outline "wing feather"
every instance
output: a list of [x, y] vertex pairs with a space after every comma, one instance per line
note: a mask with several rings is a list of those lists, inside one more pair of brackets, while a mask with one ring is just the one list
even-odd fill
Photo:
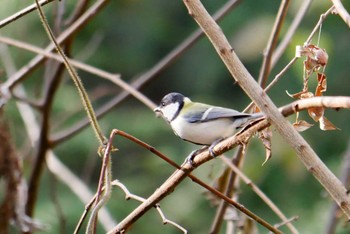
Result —
[[244, 113], [239, 112], [235, 110], [221, 107], [214, 107], [214, 108], [210, 110], [210, 111], [204, 119], [202, 119], [202, 122], [210, 121], [222, 118], [229, 118], [236, 119], [243, 118], [251, 116], [250, 114]]
[[241, 118], [250, 117], [251, 115], [246, 113], [242, 113], [229, 108], [217, 107], [208, 106], [204, 105], [206, 106], [202, 106], [196, 110], [196, 113], [189, 113], [184, 116], [184, 117], [187, 121], [191, 123], [206, 122], [222, 118], [228, 118], [237, 119]]

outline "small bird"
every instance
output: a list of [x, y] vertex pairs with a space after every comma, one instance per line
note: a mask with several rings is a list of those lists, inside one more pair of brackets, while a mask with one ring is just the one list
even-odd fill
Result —
[[[153, 110], [158, 115], [162, 116], [171, 126], [175, 134], [184, 140], [195, 144], [209, 146], [209, 151], [212, 156], [215, 157], [215, 153], [213, 151], [213, 147], [218, 143], [224, 139], [231, 136], [240, 129], [253, 120], [260, 118], [265, 115], [261, 113], [250, 114], [246, 113], [242, 113], [232, 109], [205, 104], [197, 102], [193, 102], [187, 97], [179, 93], [173, 92], [163, 97], [158, 107]], [[194, 157], [197, 153], [201, 152], [202, 149], [193, 152], [186, 158], [192, 165]]]

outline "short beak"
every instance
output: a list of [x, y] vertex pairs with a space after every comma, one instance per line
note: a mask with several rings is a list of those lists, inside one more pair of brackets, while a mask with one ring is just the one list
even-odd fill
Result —
[[156, 114], [156, 117], [161, 117], [162, 115], [162, 113], [159, 107], [157, 107], [153, 110]]

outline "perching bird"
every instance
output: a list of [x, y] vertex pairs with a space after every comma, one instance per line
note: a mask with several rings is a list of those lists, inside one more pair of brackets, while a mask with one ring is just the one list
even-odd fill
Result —
[[[162, 116], [171, 126], [175, 134], [184, 140], [200, 145], [210, 146], [209, 149], [210, 154], [214, 157], [215, 155], [212, 149], [216, 144], [226, 138], [231, 136], [240, 129], [252, 120], [260, 118], [265, 115], [261, 113], [252, 114], [242, 113], [232, 109], [209, 105], [197, 102], [193, 102], [188, 98], [179, 93], [172, 92], [164, 96], [159, 106], [153, 110]], [[194, 156], [195, 156], [198, 150], [191, 153], [187, 159], [192, 164]]]

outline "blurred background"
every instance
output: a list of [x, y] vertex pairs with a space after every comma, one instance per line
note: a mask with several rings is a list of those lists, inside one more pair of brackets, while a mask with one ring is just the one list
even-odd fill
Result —
[[[190, 16], [182, 1], [151, 0], [147, 1], [123, 1], [112, 1], [85, 27], [75, 36], [71, 49], [71, 57], [112, 73], [120, 73], [123, 80], [130, 83], [146, 73], [194, 32], [199, 27]], [[261, 142], [257, 138], [251, 139], [242, 171], [274, 201], [287, 217], [299, 216], [299, 220], [294, 223], [300, 233], [325, 233], [333, 203], [318, 181], [308, 172], [295, 153], [272, 128], [272, 159], [262, 166], [266, 153]], [[233, 80], [207, 38], [203, 37], [142, 87], [141, 91], [157, 104], [164, 95], [172, 91], [180, 92], [194, 100], [241, 110], [250, 103], [250, 99]], [[248, 1], [243, 1], [220, 21], [220, 25], [240, 58], [253, 77], [258, 78], [264, 51], [279, 7], [280, 1]], [[130, 96], [99, 119], [103, 131], [107, 137], [112, 129], [118, 128], [153, 146], [180, 164], [190, 152], [198, 147], [176, 137], [165, 121], [156, 118], [152, 110]], [[170, 176], [175, 169], [143, 148], [121, 137], [116, 137], [115, 145], [120, 151], [113, 153], [113, 179], [118, 179], [133, 193], [146, 198]], [[72, 233], [84, 209], [84, 204], [67, 186], [56, 179], [49, 171], [44, 170], [34, 217], [48, 226], [48, 230], [41, 233]], [[339, 95], [350, 96], [349, 69], [350, 29], [338, 15], [329, 15], [323, 24], [318, 44], [328, 52], [329, 60], [325, 70], [328, 80], [325, 95], [334, 96]], [[191, 233], [208, 233], [215, 214], [215, 208], [203, 193], [204, 189], [187, 179], [168, 197], [160, 203], [167, 218], [183, 226]], [[340, 177], [349, 142], [349, 110], [326, 110], [326, 117], [341, 130], [331, 131], [321, 131], [317, 124], [301, 134], [330, 169]], [[96, 153], [98, 145], [92, 129], [88, 127], [54, 147], [54, 154], [95, 192], [97, 186], [101, 162]], [[78, 93], [68, 74], [64, 71], [63, 78], [55, 96], [50, 117], [50, 133], [53, 137], [73, 126], [85, 116]], [[322, 0], [313, 2], [287, 48], [269, 76], [269, 83], [295, 55], [295, 47], [304, 43], [322, 14], [330, 8], [331, 1]], [[23, 160], [23, 172], [26, 180], [31, 173], [35, 151], [31, 146], [13, 98], [5, 105], [4, 112], [17, 152]], [[2, 35], [45, 48], [49, 40], [35, 11], [0, 29]], [[294, 93], [302, 91], [304, 58], [300, 58], [268, 93], [277, 106], [282, 106], [294, 101], [285, 92]], [[84, 71], [78, 72], [87, 89], [96, 110], [121, 93], [122, 89], [107, 81]], [[239, 193], [239, 202], [270, 223], [280, 223], [279, 219], [250, 188], [242, 183]], [[157, 211], [150, 211], [135, 224], [129, 233], [181, 233], [171, 225], [163, 225]], [[125, 201], [123, 192], [116, 187], [107, 206], [114, 219], [120, 221], [140, 203], [134, 201]], [[30, 100], [41, 100], [45, 68], [39, 68], [22, 83]], [[221, 159], [216, 159], [197, 169], [194, 174], [211, 185], [224, 170]], [[16, 70], [29, 62], [35, 55], [22, 49], [2, 46], [12, 58]], [[64, 4], [63, 18], [68, 18], [76, 5], [75, 1], [64, 0], [47, 4], [44, 9], [51, 24], [59, 4]], [[3, 5], [0, 9], [0, 18], [4, 19], [32, 3], [32, 1], [2, 0]], [[303, 1], [291, 1], [281, 36], [285, 34]], [[201, 1], [212, 15], [227, 2], [222, 0], [211, 1]], [[336, 233], [348, 233], [350, 229], [342, 219]], [[313, 75], [310, 80], [310, 90], [314, 90], [318, 82]], [[55, 204], [59, 204], [64, 218], [60, 222]], [[0, 74], [0, 83], [5, 82], [8, 76], [3, 69]], [[300, 113], [300, 118], [313, 123], [307, 113]], [[266, 229], [257, 224], [260, 233], [267, 233]], [[225, 154], [230, 157], [235, 153], [233, 149]], [[99, 225], [97, 233], [105, 233]], [[311, 43], [317, 44], [317, 34]], [[3, 58], [0, 69], [6, 66]], [[290, 116], [290, 122], [294, 121], [296, 116]], [[40, 120], [40, 113], [36, 111], [36, 117]], [[345, 8], [350, 9], [348, 2]], [[19, 232], [13, 228], [13, 233]]]

